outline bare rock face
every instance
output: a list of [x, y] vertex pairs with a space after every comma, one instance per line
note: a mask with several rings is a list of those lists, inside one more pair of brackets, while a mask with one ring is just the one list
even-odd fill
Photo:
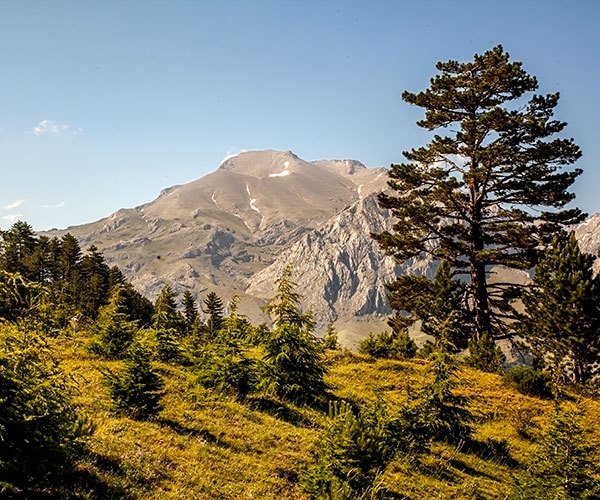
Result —
[[391, 220], [388, 213], [379, 208], [373, 194], [347, 208], [320, 227], [306, 234], [281, 254], [275, 262], [252, 277], [247, 293], [261, 297], [270, 297], [274, 291], [274, 282], [286, 265], [293, 264], [294, 277], [299, 289], [305, 296], [305, 302], [313, 309], [319, 330], [323, 330], [329, 322], [351, 318], [358, 320], [382, 320], [392, 313], [387, 303], [385, 285], [394, 279], [396, 273], [411, 271], [432, 275], [433, 270], [429, 260], [415, 262], [401, 270], [392, 258], [384, 254], [370, 236], [371, 232], [381, 232], [391, 227]]
[[575, 227], [574, 231], [580, 247], [581, 251], [588, 253], [597, 254], [600, 247], [600, 214], [594, 214], [582, 223]]
[[[596, 213], [588, 218], [588, 219], [574, 228], [574, 232], [580, 248], [582, 252], [598, 255], [600, 248], [600, 214]], [[600, 259], [596, 259], [593, 267], [596, 273], [600, 272]]]

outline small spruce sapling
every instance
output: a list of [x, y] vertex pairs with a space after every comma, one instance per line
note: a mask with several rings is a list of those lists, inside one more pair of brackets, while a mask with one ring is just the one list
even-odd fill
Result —
[[160, 376], [152, 365], [153, 354], [156, 348], [156, 341], [152, 338], [151, 331], [139, 332], [139, 334], [127, 351], [125, 361], [125, 368], [115, 373], [108, 369], [102, 370], [104, 380], [116, 411], [138, 419], [147, 419], [156, 415], [160, 410], [164, 384]]

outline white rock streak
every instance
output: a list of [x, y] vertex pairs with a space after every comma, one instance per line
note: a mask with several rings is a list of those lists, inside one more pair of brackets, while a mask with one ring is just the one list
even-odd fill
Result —
[[250, 199], [250, 208], [255, 211], [261, 215], [261, 221], [259, 227], [263, 224], [265, 217], [266, 216], [262, 215], [259, 208], [254, 204], [257, 200], [256, 198], [252, 198], [248, 184], [246, 184], [246, 191]]
[[358, 187], [357, 192], [359, 196], [359, 199], [363, 199], [363, 195], [361, 193], [363, 185], [364, 184], [360, 184]]
[[211, 198], [214, 203], [219, 209], [221, 208], [216, 200], [216, 194], [214, 190], [213, 192]]
[[255, 206], [255, 202], [258, 200], [256, 198], [252, 198], [249, 188], [248, 184], [246, 184], [246, 191], [250, 199], [250, 208], [260, 214], [261, 213], [259, 208]]
[[234, 213], [233, 215], [238, 218], [245, 224], [248, 229], [251, 229], [247, 222], [237, 213]]
[[284, 177], [289, 175], [290, 173], [290, 171], [288, 169], [289, 165], [289, 161], [285, 161], [284, 164], [284, 170], [281, 172], [277, 173], [269, 174], [269, 177]]

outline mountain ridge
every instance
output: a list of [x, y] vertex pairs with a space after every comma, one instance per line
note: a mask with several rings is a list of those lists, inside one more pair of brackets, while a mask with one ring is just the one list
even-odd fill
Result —
[[[312, 306], [320, 332], [325, 331], [328, 321], [335, 320], [347, 325], [351, 337], [368, 327], [371, 321], [383, 328], [387, 312], [383, 277], [392, 276], [395, 264], [379, 250], [370, 237], [370, 231], [387, 223], [388, 215], [379, 210], [374, 196], [386, 187], [387, 177], [385, 168], [369, 168], [356, 160], [331, 160], [305, 161], [290, 151], [265, 150], [246, 152], [226, 159], [216, 170], [188, 183], [163, 189], [156, 199], [134, 208], [120, 209], [107, 217], [91, 223], [46, 233], [59, 236], [67, 232], [77, 237], [83, 249], [93, 244], [103, 253], [109, 265], [117, 264], [141, 293], [153, 299], [165, 283], [170, 283], [178, 294], [188, 289], [200, 302], [207, 291], [214, 290], [226, 301], [235, 293], [241, 296], [240, 310], [254, 319], [265, 320], [258, 308], [275, 292], [273, 281], [284, 264], [283, 259], [297, 262], [295, 272], [307, 308]], [[359, 258], [347, 259], [348, 247]], [[304, 249], [304, 259], [297, 257]]]

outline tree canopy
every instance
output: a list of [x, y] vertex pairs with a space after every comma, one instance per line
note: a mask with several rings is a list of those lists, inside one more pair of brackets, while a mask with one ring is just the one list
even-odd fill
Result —
[[535, 265], [542, 250], [557, 230], [583, 220], [584, 215], [579, 209], [565, 207], [576, 196], [568, 190], [582, 170], [566, 168], [582, 155], [574, 141], [561, 136], [566, 124], [553, 118], [560, 94], [537, 95], [538, 81], [522, 68], [522, 63], [512, 61], [500, 45], [465, 63], [455, 61], [437, 62], [439, 74], [432, 78], [428, 89], [417, 93], [406, 91], [401, 95], [405, 102], [425, 109], [425, 117], [416, 124], [430, 131], [441, 130], [427, 145], [404, 152], [407, 162], [390, 166], [390, 191], [379, 194], [380, 207], [391, 210], [395, 220], [394, 230], [372, 235], [386, 252], [401, 261], [426, 254], [449, 262], [455, 275], [463, 275], [467, 284], [462, 306], [468, 317], [472, 337], [478, 339], [487, 334], [497, 336], [506, 333], [506, 318], [514, 316], [510, 302], [517, 290], [510, 284], [490, 280], [491, 265], [517, 269], [528, 269]]
[[598, 365], [600, 361], [600, 277], [593, 272], [594, 255], [581, 252], [573, 233], [567, 238], [557, 237], [543, 259], [536, 268], [533, 284], [524, 294], [523, 299], [525, 314], [519, 325], [519, 332], [525, 339], [534, 355], [557, 375], [566, 371], [576, 383], [587, 383], [598, 371]]

